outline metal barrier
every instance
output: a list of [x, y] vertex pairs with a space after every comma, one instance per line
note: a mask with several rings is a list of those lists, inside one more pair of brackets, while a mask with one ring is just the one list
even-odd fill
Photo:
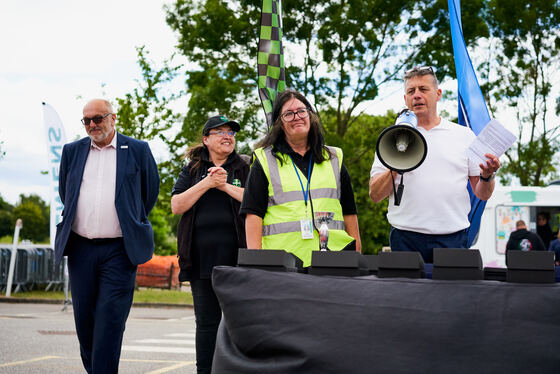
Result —
[[[45, 287], [46, 291], [51, 290], [62, 289], [64, 282], [64, 272], [63, 263], [55, 264], [54, 250], [49, 245], [18, 245], [13, 281], [14, 292], [29, 290], [36, 286]], [[0, 245], [0, 289], [6, 290], [9, 268], [11, 257], [11, 247], [8, 245]]]
[[5, 289], [7, 282], [8, 275], [10, 263], [11, 253], [11, 249], [6, 246], [2, 246], [4, 247], [0, 247], [0, 288]]

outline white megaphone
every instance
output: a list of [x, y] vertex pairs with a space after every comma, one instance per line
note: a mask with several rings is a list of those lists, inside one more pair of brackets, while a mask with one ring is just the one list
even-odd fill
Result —
[[425, 159], [427, 154], [427, 144], [425, 139], [417, 129], [417, 118], [413, 112], [407, 109], [403, 109], [398, 115], [393, 126], [388, 127], [382, 131], [377, 140], [376, 147], [376, 153], [381, 163], [388, 168], [401, 174], [401, 181], [397, 191], [394, 190], [395, 198], [395, 205], [399, 205], [404, 187], [402, 174], [415, 169], [421, 165]]

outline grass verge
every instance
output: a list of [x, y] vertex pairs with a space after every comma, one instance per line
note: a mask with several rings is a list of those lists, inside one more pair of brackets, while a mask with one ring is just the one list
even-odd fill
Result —
[[[183, 304], [192, 305], [192, 295], [190, 290], [186, 292], [178, 290], [157, 289], [145, 288], [135, 289], [134, 300], [135, 303], [169, 304]], [[60, 291], [51, 291], [34, 290], [22, 292], [12, 293], [12, 297], [26, 299], [39, 299], [60, 300], [64, 300], [64, 292]]]

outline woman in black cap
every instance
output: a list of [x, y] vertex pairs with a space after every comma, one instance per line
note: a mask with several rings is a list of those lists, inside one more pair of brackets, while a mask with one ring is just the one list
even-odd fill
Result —
[[182, 214], [178, 227], [178, 251], [180, 271], [179, 281], [190, 281], [193, 296], [196, 325], [196, 356], [198, 373], [210, 373], [211, 369], [218, 326], [221, 319], [221, 310], [211, 283], [211, 273], [214, 266], [223, 265], [237, 265], [237, 248], [246, 247], [244, 222], [239, 215], [240, 202], [242, 198], [246, 179], [249, 171], [249, 165], [235, 152], [235, 134], [240, 128], [239, 124], [222, 116], [214, 116], [207, 121], [202, 130], [202, 144], [191, 147], [186, 152], [187, 165], [183, 167], [172, 191], [171, 205], [173, 214]]

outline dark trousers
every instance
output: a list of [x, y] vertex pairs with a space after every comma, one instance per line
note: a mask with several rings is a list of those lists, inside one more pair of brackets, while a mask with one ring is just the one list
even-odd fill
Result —
[[190, 281], [193, 298], [196, 326], [196, 335], [195, 339], [196, 349], [196, 357], [197, 373], [202, 374], [211, 374], [212, 362], [215, 348], [217, 331], [221, 318], [222, 312], [211, 283], [211, 279], [199, 279]]
[[415, 251], [421, 254], [425, 263], [433, 263], [433, 248], [467, 248], [468, 236], [467, 229], [462, 230], [454, 233], [441, 235], [429, 234], [424, 234], [410, 231], [402, 230], [392, 227], [390, 233], [390, 241], [391, 251]]
[[136, 275], [136, 266], [131, 263], [124, 249], [122, 239], [89, 240], [72, 232], [67, 245], [68, 265], [74, 315], [81, 356], [84, 367], [88, 373], [117, 373], [125, 324], [132, 304]]

